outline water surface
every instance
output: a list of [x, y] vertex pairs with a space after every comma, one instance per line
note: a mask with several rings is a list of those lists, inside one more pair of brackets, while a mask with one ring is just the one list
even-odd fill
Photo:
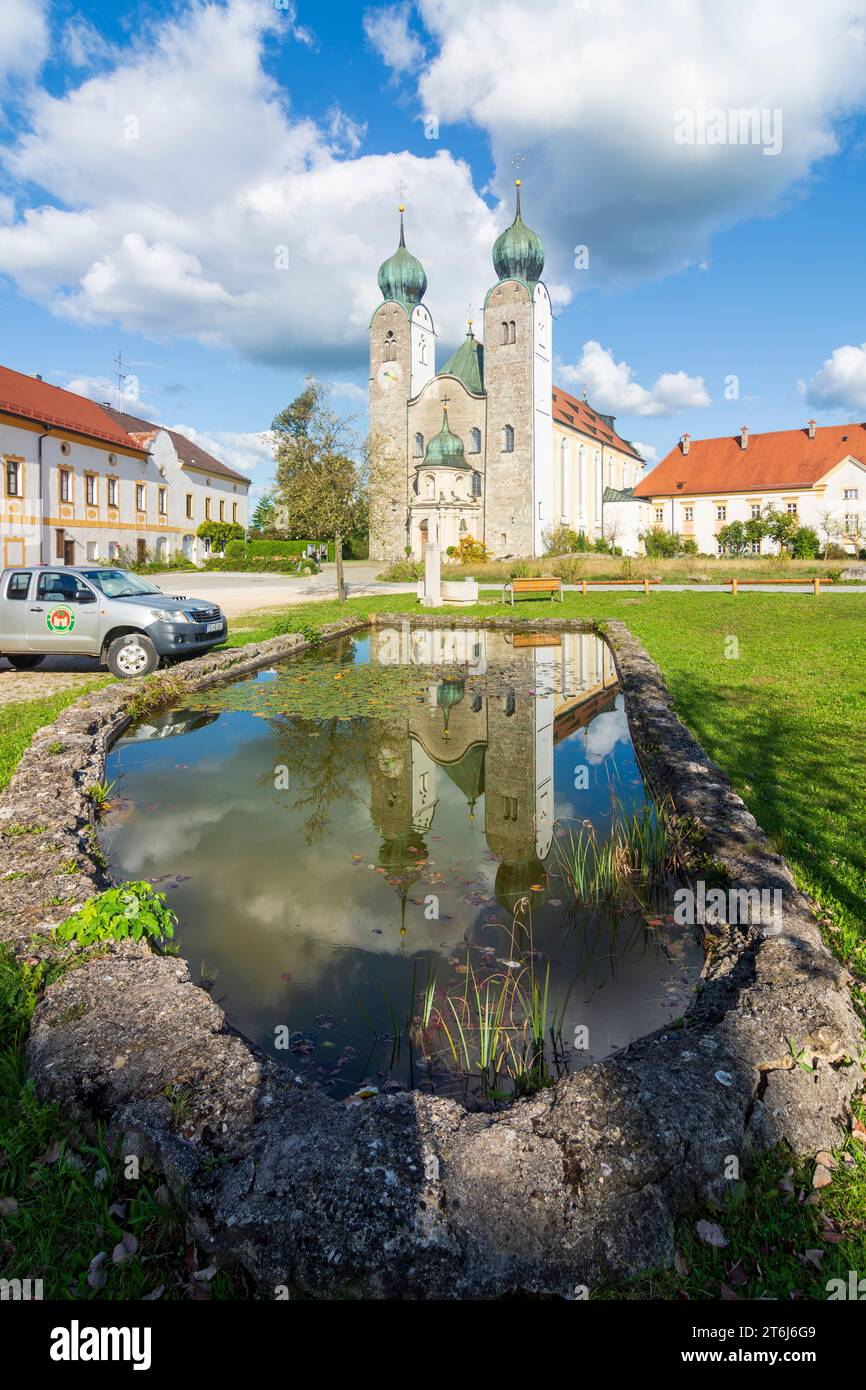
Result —
[[114, 746], [107, 771], [118, 793], [102, 833], [115, 879], [147, 879], [165, 891], [178, 918], [180, 951], [241, 1032], [330, 1094], [345, 1099], [363, 1083], [419, 1085], [465, 1094], [468, 1085], [455, 1061], [456, 1015], [467, 1017], [466, 992], [498, 990], [504, 978], [548, 988], [551, 1075], [605, 1056], [684, 1013], [701, 963], [699, 945], [670, 918], [669, 905], [639, 892], [606, 909], [576, 909], [558, 872], [555, 838], [565, 828], [591, 824], [602, 841], [608, 835], [615, 802], [625, 810], [642, 807], [645, 795], [610, 649], [596, 634], [417, 629], [405, 626], [348, 638], [188, 700], [182, 707], [143, 721]]

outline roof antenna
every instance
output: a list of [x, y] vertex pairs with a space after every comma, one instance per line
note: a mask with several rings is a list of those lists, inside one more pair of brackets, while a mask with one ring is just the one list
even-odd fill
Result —
[[119, 346], [117, 357], [113, 359], [117, 369], [117, 409], [120, 413], [122, 406], [122, 386], [126, 379], [126, 375], [123, 370], [122, 350]]

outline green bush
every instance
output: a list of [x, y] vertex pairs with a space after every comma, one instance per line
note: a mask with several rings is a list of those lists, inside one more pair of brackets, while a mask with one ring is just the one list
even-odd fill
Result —
[[213, 556], [208, 558], [203, 567], [207, 571], [282, 573], [296, 575], [314, 572], [315, 567], [312, 561], [305, 561], [298, 557], [284, 556], [247, 556], [239, 558]]
[[174, 936], [176, 921], [174, 913], [165, 906], [166, 894], [154, 891], [148, 882], [139, 881], [125, 883], [89, 899], [79, 910], [54, 929], [57, 940], [65, 942], [75, 941], [80, 947], [88, 947], [104, 941], [140, 940], [145, 939], [157, 950], [163, 951]]
[[201, 539], [210, 540], [212, 548], [219, 552], [223, 552], [227, 544], [234, 539], [244, 540], [244, 528], [238, 523], [224, 522], [209, 520], [201, 523], [196, 530], [196, 535]]
[[545, 546], [545, 555], [551, 557], [572, 554], [587, 548], [585, 535], [576, 531], [568, 525], [561, 525], [551, 530], [543, 532], [543, 539]]
[[424, 573], [424, 566], [422, 562], [407, 558], [392, 562], [376, 577], [380, 580], [387, 582], [410, 582], [421, 578]]
[[792, 538], [791, 553], [794, 559], [813, 559], [818, 557], [820, 553], [820, 541], [817, 533], [813, 528], [802, 526], [797, 529]]
[[646, 555], [653, 558], [674, 558], [678, 552], [679, 544], [679, 539], [676, 535], [657, 525], [643, 536]]

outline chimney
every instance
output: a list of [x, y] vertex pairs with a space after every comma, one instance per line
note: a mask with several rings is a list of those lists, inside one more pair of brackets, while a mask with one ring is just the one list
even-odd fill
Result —
[[680, 442], [682, 454], [687, 455], [689, 451], [690, 443], [690, 436], [688, 433], [684, 433], [681, 438]]
[[745, 451], [748, 446], [748, 438], [749, 434], [748, 427], [742, 425], [740, 435], [740, 444], [741, 450]]
[[808, 427], [808, 436], [810, 439], [814, 439], [816, 431], [816, 422], [814, 419], [810, 419], [807, 423]]

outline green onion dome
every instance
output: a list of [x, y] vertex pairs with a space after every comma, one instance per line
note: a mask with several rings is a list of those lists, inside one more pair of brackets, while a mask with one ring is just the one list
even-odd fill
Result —
[[451, 432], [448, 424], [447, 403], [443, 408], [443, 423], [440, 432], [428, 441], [422, 466], [451, 467], [461, 469], [471, 469], [466, 460], [463, 441]]
[[405, 243], [403, 219], [404, 206], [400, 205], [400, 236], [398, 248], [390, 257], [383, 262], [378, 271], [378, 283], [385, 300], [393, 300], [402, 304], [409, 312], [422, 301], [427, 285], [426, 274], [419, 260], [407, 250]]
[[511, 226], [497, 238], [493, 250], [493, 263], [499, 280], [513, 279], [533, 284], [540, 279], [544, 265], [544, 248], [540, 237], [522, 221], [520, 202], [520, 180], [515, 180], [517, 192], [515, 219]]

